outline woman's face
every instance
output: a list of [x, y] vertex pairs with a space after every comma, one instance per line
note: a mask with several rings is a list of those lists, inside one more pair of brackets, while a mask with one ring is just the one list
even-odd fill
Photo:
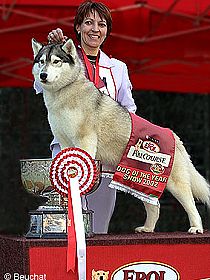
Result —
[[77, 31], [80, 32], [81, 36], [81, 45], [87, 55], [97, 55], [99, 49], [101, 45], [104, 41], [106, 37], [107, 33], [107, 23], [105, 19], [104, 18], [100, 18], [99, 14], [95, 11], [92, 12], [94, 13], [91, 13], [85, 17], [82, 23], [82, 24], [77, 26]]

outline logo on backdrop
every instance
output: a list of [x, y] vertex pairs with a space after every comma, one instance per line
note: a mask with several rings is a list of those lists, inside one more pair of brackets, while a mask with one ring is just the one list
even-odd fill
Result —
[[131, 263], [119, 268], [113, 272], [112, 277], [111, 275], [111, 280], [164, 280], [179, 280], [180, 276], [176, 269], [166, 264], [157, 262], [148, 262], [144, 261], [146, 262]]

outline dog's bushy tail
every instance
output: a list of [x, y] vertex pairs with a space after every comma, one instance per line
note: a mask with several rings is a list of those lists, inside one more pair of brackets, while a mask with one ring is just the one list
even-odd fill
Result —
[[193, 165], [191, 161], [190, 160], [189, 166], [190, 164], [191, 182], [191, 187], [193, 195], [197, 199], [205, 204], [207, 204], [210, 209], [210, 186], [206, 180], [196, 169]]
[[197, 171], [192, 162], [189, 155], [186, 150], [182, 142], [176, 134], [174, 134], [174, 136], [176, 140], [176, 144], [178, 148], [180, 153], [182, 154], [184, 160], [185, 158], [186, 162], [187, 166], [188, 164], [188, 168], [190, 175], [191, 185], [191, 189], [194, 197], [200, 201], [205, 204], [210, 208], [210, 186], [209, 184], [203, 176]]

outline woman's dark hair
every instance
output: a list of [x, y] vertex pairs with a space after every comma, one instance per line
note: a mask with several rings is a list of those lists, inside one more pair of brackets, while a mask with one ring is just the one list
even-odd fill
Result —
[[100, 2], [89, 1], [85, 1], [78, 7], [74, 21], [74, 30], [76, 34], [77, 39], [80, 41], [81, 38], [76, 29], [77, 26], [82, 24], [83, 21], [85, 17], [89, 15], [90, 13], [94, 13], [96, 11], [99, 15], [100, 17], [105, 19], [107, 23], [107, 37], [108, 37], [111, 31], [112, 27], [112, 20], [111, 13], [108, 7], [102, 3]]

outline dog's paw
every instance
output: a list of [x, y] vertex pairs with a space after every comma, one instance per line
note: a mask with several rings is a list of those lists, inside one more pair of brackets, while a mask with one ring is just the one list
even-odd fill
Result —
[[195, 227], [191, 227], [188, 231], [188, 233], [193, 234], [203, 234], [203, 228]]
[[151, 229], [144, 226], [139, 227], [135, 228], [135, 233], [145, 232], [149, 232], [147, 233], [152, 232], [153, 232], [155, 231]]

